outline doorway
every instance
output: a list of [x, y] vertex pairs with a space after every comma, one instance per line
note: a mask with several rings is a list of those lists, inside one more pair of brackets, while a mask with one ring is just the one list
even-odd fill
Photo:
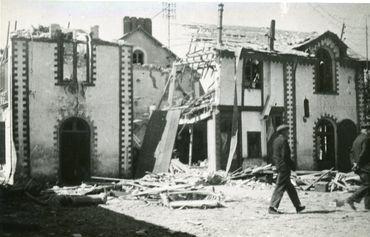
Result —
[[338, 153], [337, 151], [338, 157], [338, 171], [343, 172], [349, 172], [351, 169], [350, 151], [351, 151], [353, 141], [355, 140], [357, 133], [357, 128], [354, 122], [348, 119], [345, 119], [338, 123], [337, 129], [338, 129], [337, 135], [338, 143]]
[[336, 151], [335, 147], [336, 145], [335, 128], [331, 121], [324, 119], [320, 119], [317, 124], [316, 129], [316, 148], [317, 152], [316, 154], [317, 168], [320, 170], [336, 168]]
[[60, 129], [60, 177], [63, 184], [72, 185], [80, 184], [82, 181], [87, 180], [90, 176], [90, 129], [88, 123], [82, 119], [75, 117], [73, 117], [66, 120], [61, 124]]

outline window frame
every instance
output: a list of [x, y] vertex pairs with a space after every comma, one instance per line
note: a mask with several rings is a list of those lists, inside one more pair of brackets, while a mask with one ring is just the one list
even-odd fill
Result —
[[[88, 42], [80, 41], [65, 40], [61, 40], [57, 43], [58, 51], [58, 81], [55, 85], [66, 85], [73, 81], [73, 77], [75, 76], [78, 80], [77, 76], [78, 66], [78, 52], [77, 48], [79, 44], [85, 45], [86, 47], [85, 56], [86, 73], [86, 77], [82, 80], [80, 80], [83, 84], [89, 86], [89, 85], [93, 85], [91, 77], [90, 78], [91, 72], [91, 65], [92, 61], [90, 55], [90, 46]], [[65, 80], [64, 75], [65, 74], [64, 67], [65, 45], [66, 44], [72, 44], [72, 78], [69, 80]]]

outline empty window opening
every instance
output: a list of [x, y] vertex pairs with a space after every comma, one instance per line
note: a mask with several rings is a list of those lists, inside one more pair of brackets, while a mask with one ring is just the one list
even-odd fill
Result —
[[333, 65], [332, 58], [330, 54], [327, 50], [323, 49], [318, 49], [316, 53], [316, 58], [317, 56], [318, 62], [316, 68], [317, 73], [316, 84], [316, 92], [322, 93], [333, 92], [334, 90], [333, 69]]
[[244, 77], [243, 83], [245, 88], [252, 89], [261, 89], [262, 83], [262, 72], [263, 68], [262, 66], [262, 62], [257, 60], [246, 59], [244, 67], [243, 79]]
[[144, 64], [144, 53], [140, 50], [135, 50], [133, 53], [133, 63], [136, 64], [142, 64], [140, 65]]

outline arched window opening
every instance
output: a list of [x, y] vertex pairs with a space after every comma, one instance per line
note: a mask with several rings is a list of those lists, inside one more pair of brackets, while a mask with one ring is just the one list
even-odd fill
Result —
[[140, 65], [144, 64], [144, 53], [140, 50], [135, 50], [133, 53], [133, 63], [136, 64], [142, 64]]
[[316, 53], [316, 56], [318, 60], [317, 69], [316, 68], [317, 73], [316, 84], [316, 92], [320, 92], [324, 93], [329, 92], [333, 92], [334, 90], [333, 69], [333, 65], [332, 58], [330, 54], [327, 50], [323, 49], [318, 49]]

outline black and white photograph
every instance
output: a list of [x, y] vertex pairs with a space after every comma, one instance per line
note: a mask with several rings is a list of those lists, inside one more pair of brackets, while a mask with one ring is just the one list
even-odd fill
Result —
[[254, 1], [178, 0], [172, 1], [144, 0], [0, 0], [0, 237], [11, 237], [265, 237], [307, 236], [370, 237], [370, 1], [296, 1], [286, 0]]

